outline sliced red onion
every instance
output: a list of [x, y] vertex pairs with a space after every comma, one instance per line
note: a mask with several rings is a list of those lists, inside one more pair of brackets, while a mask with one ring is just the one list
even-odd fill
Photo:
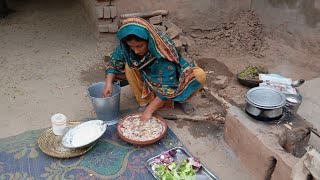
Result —
[[193, 169], [198, 170], [199, 170], [202, 165], [201, 164], [199, 159], [195, 158], [188, 158], [187, 161], [189, 163], [192, 165]]
[[178, 152], [174, 149], [173, 149], [168, 152], [173, 158], [176, 154]]

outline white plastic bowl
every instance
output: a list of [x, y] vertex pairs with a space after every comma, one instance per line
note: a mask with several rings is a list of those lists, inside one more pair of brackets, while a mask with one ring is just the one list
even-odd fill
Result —
[[102, 120], [92, 120], [85, 122], [78, 125], [71, 129], [63, 136], [62, 141], [63, 146], [67, 147], [68, 148], [80, 148], [85, 147], [92, 144], [102, 136], [106, 130], [107, 126]]

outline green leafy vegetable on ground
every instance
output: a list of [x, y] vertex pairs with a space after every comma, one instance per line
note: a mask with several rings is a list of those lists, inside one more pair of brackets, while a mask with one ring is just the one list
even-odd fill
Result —
[[240, 72], [239, 77], [243, 79], [259, 79], [259, 74], [268, 73], [267, 69], [260, 66], [247, 66], [244, 70]]

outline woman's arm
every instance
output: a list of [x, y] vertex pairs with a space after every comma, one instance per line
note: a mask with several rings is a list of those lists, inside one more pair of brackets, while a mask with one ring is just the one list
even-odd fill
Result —
[[141, 120], [143, 122], [145, 122], [151, 119], [153, 113], [157, 110], [162, 107], [165, 101], [161, 99], [158, 97], [156, 97], [147, 107], [145, 111], [142, 113]]
[[116, 75], [112, 73], [108, 73], [105, 79], [105, 86], [102, 92], [102, 96], [103, 98], [108, 97], [112, 95], [112, 84], [116, 76]]
[[125, 66], [125, 61], [121, 54], [121, 48], [119, 44], [116, 48], [116, 49], [111, 55], [111, 57], [105, 71], [105, 86], [102, 92], [102, 97], [104, 98], [112, 95], [112, 84], [116, 78], [116, 77], [120, 76], [124, 76]]

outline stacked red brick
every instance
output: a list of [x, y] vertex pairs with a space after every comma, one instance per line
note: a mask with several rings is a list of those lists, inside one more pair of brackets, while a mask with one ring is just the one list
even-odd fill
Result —
[[98, 19], [97, 23], [98, 25], [98, 31], [101, 33], [114, 33], [118, 31], [118, 24], [115, 18], [117, 17], [117, 7], [111, 3], [113, 1], [105, 0], [98, 0], [100, 1], [96, 1], [96, 15]]
[[150, 17], [148, 20], [156, 29], [164, 33], [170, 37], [174, 42], [176, 47], [181, 51], [185, 51], [187, 47], [191, 45], [189, 42], [188, 38], [184, 36], [182, 36], [183, 33], [181, 29], [165, 17], [161, 15], [157, 15], [157, 16]]

